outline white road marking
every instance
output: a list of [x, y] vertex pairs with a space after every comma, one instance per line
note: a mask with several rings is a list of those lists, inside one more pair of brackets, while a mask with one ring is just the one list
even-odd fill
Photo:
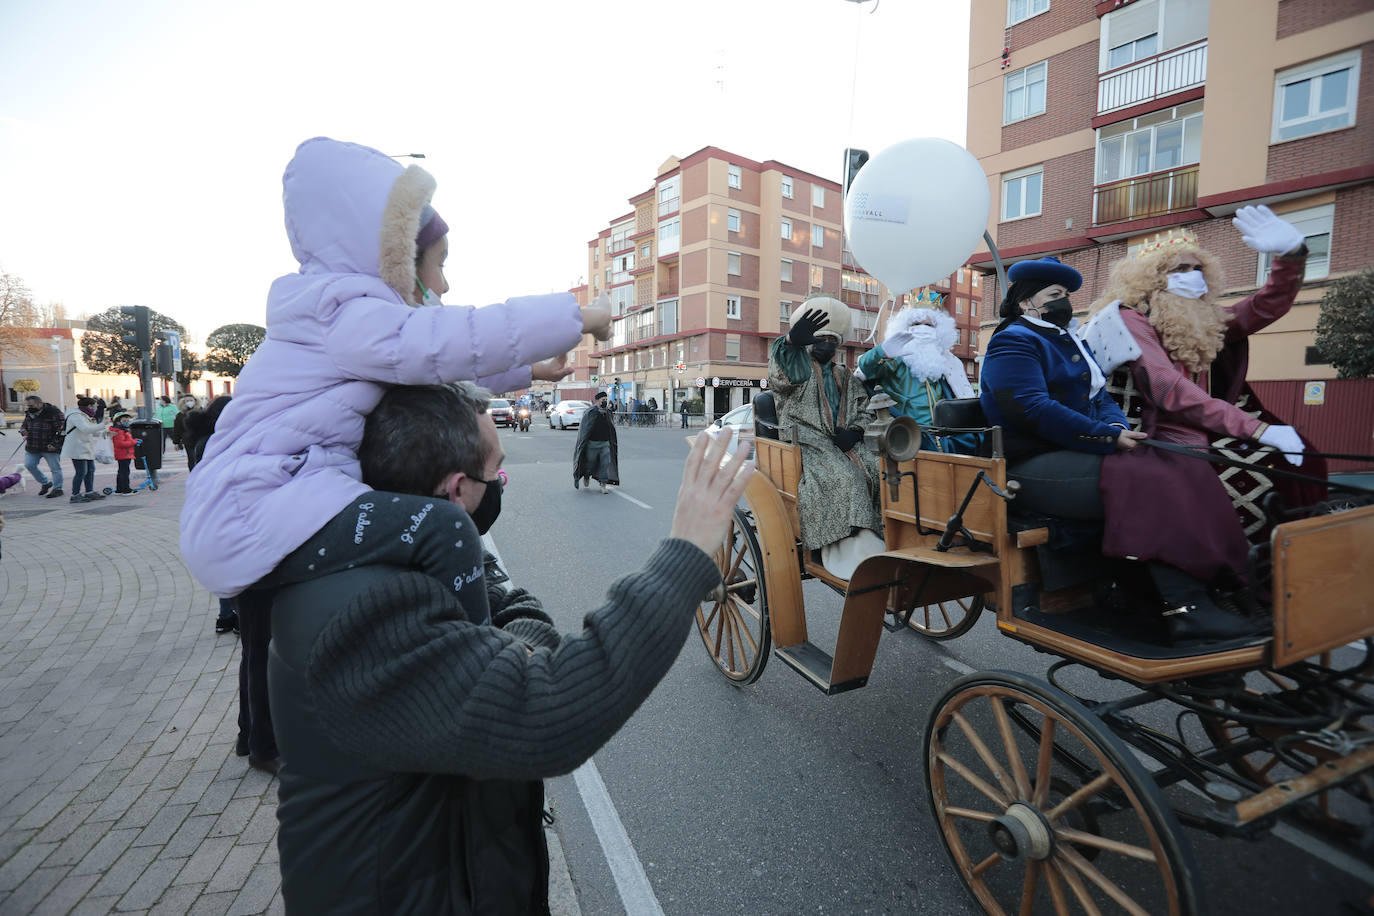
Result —
[[612, 492], [624, 499], [646, 510], [651, 510], [653, 507], [645, 503], [628, 495], [618, 488], [612, 491]]
[[948, 657], [943, 657], [941, 660], [943, 664], [961, 675], [966, 675], [974, 673], [975, 669], [955, 659]]
[[589, 760], [572, 774], [604, 853], [621, 898], [626, 913], [649, 916], [663, 916], [663, 912], [647, 876], [610, 798], [593, 760]]

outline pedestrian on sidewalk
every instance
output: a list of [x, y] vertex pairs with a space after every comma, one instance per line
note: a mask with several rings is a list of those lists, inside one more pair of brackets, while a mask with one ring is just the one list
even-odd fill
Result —
[[[110, 435], [107, 429], [95, 419], [96, 401], [90, 397], [79, 397], [77, 407], [68, 411], [65, 418], [64, 438], [61, 455], [71, 461], [73, 466], [72, 503], [105, 499], [104, 495], [94, 490], [94, 470], [97, 441]], [[85, 493], [81, 493], [84, 485]]]
[[[25, 397], [26, 411], [19, 435], [25, 439], [25, 466], [40, 487], [39, 495], [48, 498], [63, 496], [63, 474], [61, 464], [61, 434], [64, 427], [64, 416], [56, 406], [46, 403], [40, 395], [32, 394]], [[52, 476], [50, 480], [39, 468], [40, 461], [45, 461]]]
[[681, 429], [688, 429], [688, 418], [689, 414], [688, 403], [688, 399], [684, 398], [681, 402], [680, 408], [681, 420]]
[[[270, 693], [283, 754], [277, 814], [282, 893], [287, 914], [343, 913], [548, 914], [548, 856], [542, 821], [543, 779], [573, 772], [618, 731], [668, 672], [691, 630], [700, 599], [721, 579], [712, 558], [752, 472], [743, 450], [727, 459], [728, 439], [701, 436], [687, 459], [671, 529], [638, 571], [614, 583], [579, 634], [560, 635], [536, 599], [521, 590], [494, 595], [481, 539], [500, 513], [502, 444], [480, 388], [464, 384], [391, 389], [370, 414], [359, 453], [364, 483], [387, 491], [413, 494], [457, 509], [460, 527], [448, 531], [451, 547], [471, 573], [457, 592], [427, 575], [378, 564], [363, 565], [280, 590], [273, 615]], [[350, 504], [361, 539], [387, 537], [388, 528], [362, 524], [376, 507], [366, 500]]]
[[618, 470], [618, 438], [611, 413], [607, 408], [608, 397], [606, 391], [599, 391], [595, 398], [594, 405], [584, 412], [579, 423], [579, 430], [574, 452], [574, 488], [578, 488], [580, 482], [589, 488], [591, 476], [598, 480], [602, 494], [609, 494], [608, 484], [619, 486], [620, 482]]
[[130, 469], [136, 445], [136, 441], [129, 431], [129, 426], [132, 416], [126, 411], [121, 410], [112, 415], [114, 425], [110, 428], [114, 456], [117, 466], [117, 477], [115, 493], [119, 495], [132, 495], [136, 492], [130, 487]]
[[[160, 397], [161, 405], [154, 411], [154, 418], [158, 420], [162, 427], [161, 435], [162, 443], [162, 452], [165, 454], [167, 444], [173, 433], [178, 410], [176, 406], [172, 404], [170, 396], [164, 395]], [[180, 450], [179, 443], [176, 449]]]
[[[22, 475], [18, 472], [0, 477], [0, 494], [4, 493], [17, 484], [22, 480]], [[0, 532], [4, 528], [3, 513], [0, 511]]]

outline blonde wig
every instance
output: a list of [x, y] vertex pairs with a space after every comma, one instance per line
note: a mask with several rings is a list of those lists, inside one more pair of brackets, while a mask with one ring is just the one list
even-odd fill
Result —
[[[1181, 364], [1192, 374], [1206, 369], [1220, 350], [1230, 315], [1215, 299], [1223, 281], [1219, 263], [1210, 253], [1193, 243], [1178, 243], [1156, 246], [1119, 261], [1112, 267], [1104, 294], [1093, 303], [1090, 312], [1094, 313], [1114, 301], [1147, 315], [1171, 359]], [[1194, 255], [1201, 264], [1208, 291], [1201, 299], [1190, 299], [1168, 292], [1168, 277], [1185, 254]]]

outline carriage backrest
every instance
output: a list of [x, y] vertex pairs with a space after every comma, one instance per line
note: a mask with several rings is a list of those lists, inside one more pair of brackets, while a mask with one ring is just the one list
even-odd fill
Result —
[[780, 438], [778, 432], [778, 417], [772, 391], [764, 391], [753, 398], [755, 434], [756, 440], [763, 438], [776, 440]]
[[755, 461], [758, 471], [767, 476], [787, 506], [794, 538], [800, 538], [800, 524], [797, 503], [797, 498], [801, 466], [801, 448], [796, 444], [771, 439], [755, 438]]
[[1374, 636], [1374, 566], [1374, 505], [1359, 509], [1285, 523], [1275, 527], [1271, 539], [1273, 561], [1274, 667], [1282, 667], [1358, 639]]
[[978, 397], [973, 398], [945, 399], [935, 402], [932, 413], [933, 425], [939, 427], [966, 429], [988, 428], [989, 424]]

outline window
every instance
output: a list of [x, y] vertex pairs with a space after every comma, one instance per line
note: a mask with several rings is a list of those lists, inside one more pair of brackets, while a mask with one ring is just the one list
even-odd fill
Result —
[[1010, 26], [1046, 11], [1050, 8], [1050, 0], [1008, 0], [1007, 13], [1007, 25]]
[[[1334, 204], [1327, 204], [1279, 214], [1302, 232], [1309, 251], [1303, 280], [1310, 281], [1326, 278], [1330, 272], [1330, 257], [1334, 216]], [[1261, 253], [1258, 259], [1257, 286], [1267, 282], [1272, 256]]]
[[659, 301], [656, 308], [657, 328], [657, 336], [676, 333], [678, 329], [678, 323], [679, 303], [677, 299]]
[[790, 318], [792, 303], [787, 300], [779, 300], [779, 313], [780, 321], [785, 322], [790, 322]]
[[727, 216], [728, 231], [737, 233], [740, 232], [740, 211], [733, 209], [727, 209]]
[[781, 194], [784, 199], [793, 199], [793, 179], [789, 176], [781, 176]]
[[966, 277], [966, 272], [965, 268], [960, 267], [957, 271], [957, 282], [960, 284], [964, 284]]
[[820, 265], [812, 265], [810, 269], [810, 286], [812, 290], [818, 290], [824, 287], [824, 268]]
[[790, 218], [781, 218], [781, 238], [785, 240], [790, 240], [792, 237], [792, 222]]
[[960, 297], [955, 297], [955, 315], [962, 315], [964, 312], [964, 300]]
[[1361, 51], [1356, 50], [1281, 73], [1276, 77], [1273, 130], [1271, 139], [1273, 143], [1352, 126], [1355, 122]]
[[1046, 93], [1047, 64], [1043, 61], [1006, 75], [1004, 79], [1004, 125], [1045, 112]]
[[664, 181], [658, 187], [658, 215], [662, 217], [677, 211], [680, 207], [680, 174]]
[[651, 254], [651, 244], [646, 242], [647, 243], [642, 244], [639, 251], [640, 258], [644, 261], [649, 261]]
[[728, 361], [739, 361], [740, 357], [740, 341], [737, 337], [733, 339], [727, 338], [725, 344], [725, 359]]
[[980, 285], [980, 275], [976, 270], [972, 274], [972, 287], [977, 289]]
[[741, 256], [739, 252], [727, 252], [727, 274], [733, 276], [739, 276], [741, 273]]
[[1142, 37], [1108, 49], [1107, 56], [1107, 69], [1116, 69], [1157, 54], [1158, 36], [1156, 32]]
[[813, 207], [822, 208], [825, 206], [825, 190], [823, 186], [812, 184], [812, 203]]
[[[1210, 0], [1136, 0], [1103, 16], [1101, 22], [1099, 71], [1104, 72], [1127, 66], [1156, 55], [1206, 39], [1210, 12]], [[1160, 74], [1165, 83], [1179, 78], [1180, 74], [1169, 76]], [[1186, 64], [1175, 61], [1171, 66], [1188, 68]]]
[[735, 164], [728, 166], [728, 186], [733, 189], [738, 189], [742, 188], [742, 175], [741, 168]]
[[792, 282], [793, 274], [793, 261], [790, 259], [782, 259], [781, 264], [780, 277], [780, 281], [786, 283]]
[[680, 219], [674, 219], [668, 222], [660, 223], [658, 231], [658, 248], [660, 256], [676, 253], [679, 249], [680, 227]]
[[1043, 167], [1037, 166], [1032, 168], [1009, 173], [1002, 178], [1002, 221], [1009, 221], [1041, 214]]
[[739, 296], [726, 296], [726, 315], [727, 319], [741, 319], [741, 300]]
[[1196, 101], [1104, 127], [1098, 131], [1097, 160], [1097, 185], [1200, 162], [1202, 131], [1202, 101]]
[[823, 248], [825, 244], [825, 231], [823, 226], [817, 225], [812, 225], [812, 247]]

